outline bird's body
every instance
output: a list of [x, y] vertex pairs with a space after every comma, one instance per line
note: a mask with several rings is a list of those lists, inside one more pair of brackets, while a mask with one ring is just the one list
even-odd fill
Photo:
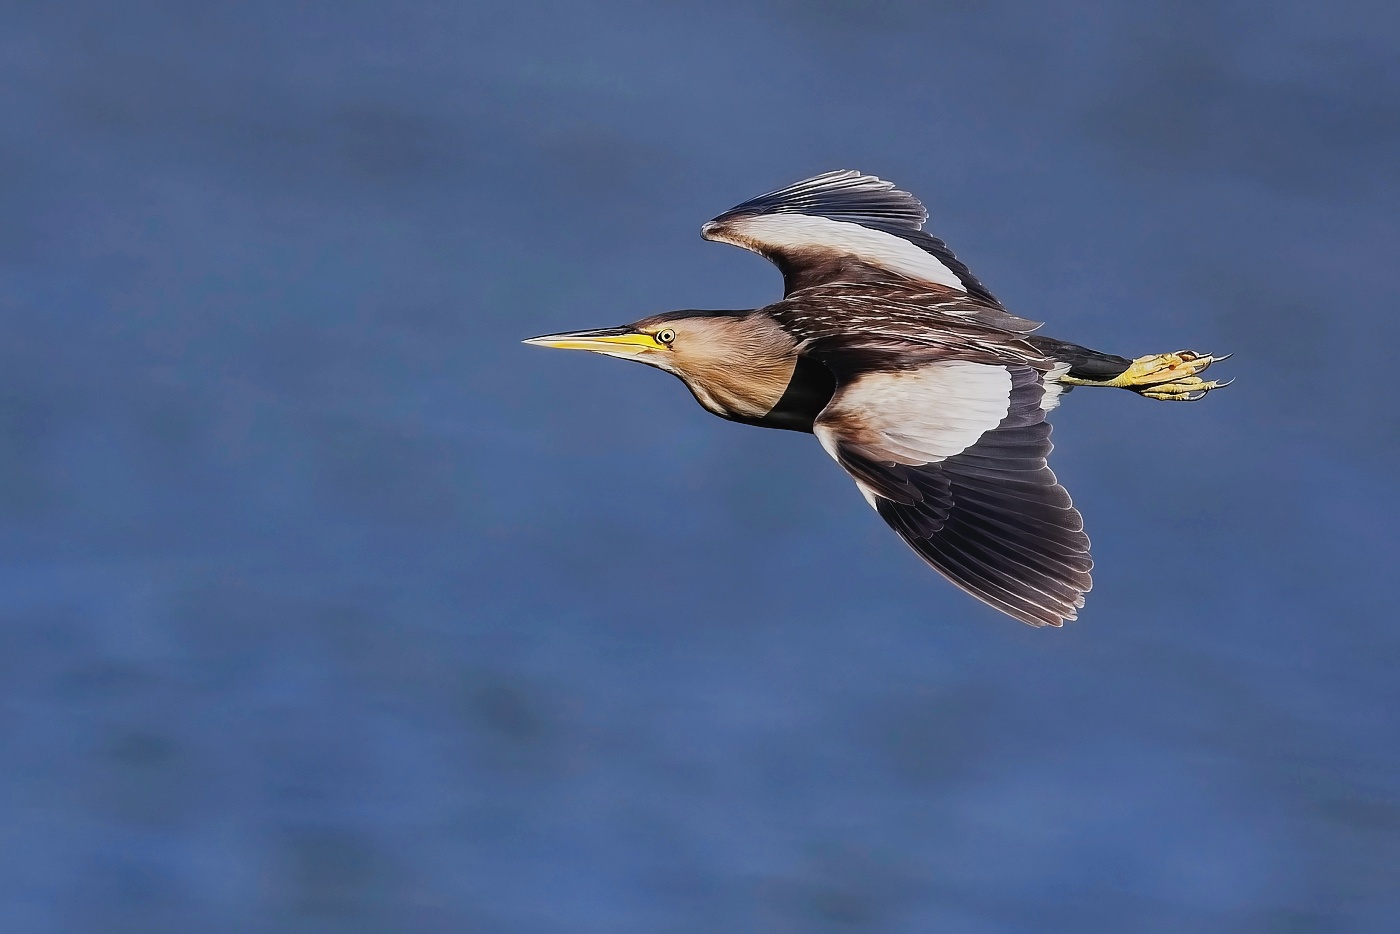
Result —
[[744, 203], [704, 225], [703, 236], [754, 250], [773, 261], [785, 275], [785, 296], [774, 304], [752, 310], [675, 312], [653, 316], [624, 327], [533, 338], [529, 343], [599, 352], [647, 363], [678, 375], [706, 410], [736, 422], [814, 433], [884, 520], [928, 563], [970, 594], [1026, 623], [1057, 626], [1075, 615], [1091, 585], [1089, 547], [1080, 515], [1045, 462], [1051, 448], [1046, 415], [1074, 385], [1118, 386], [1160, 399], [1195, 400], [1219, 385], [1197, 376], [1216, 358], [1186, 351], [1131, 360], [1031, 334], [1040, 324], [1009, 313], [942, 242], [921, 231], [927, 213], [915, 198], [879, 179], [849, 171], [827, 173]]

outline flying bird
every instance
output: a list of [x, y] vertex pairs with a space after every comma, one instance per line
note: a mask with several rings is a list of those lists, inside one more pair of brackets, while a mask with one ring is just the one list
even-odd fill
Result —
[[879, 178], [846, 170], [825, 173], [744, 202], [701, 226], [703, 238], [744, 247], [774, 262], [785, 278], [783, 299], [755, 310], [673, 310], [628, 325], [534, 337], [526, 344], [590, 351], [647, 364], [677, 375], [706, 410], [726, 419], [756, 426], [813, 433], [880, 516], [920, 557], [959, 588], [1012, 617], [1035, 626], [1057, 626], [1074, 618], [1092, 584], [1090, 546], [1079, 511], [1046, 463], [1052, 447], [1047, 415], [1073, 386], [1115, 387], [1157, 400], [1196, 401], [1223, 384], [1199, 376], [1220, 357], [1186, 350], [1127, 359], [1033, 333], [1041, 324], [1010, 313], [943, 242], [923, 230], [928, 212], [914, 196]]

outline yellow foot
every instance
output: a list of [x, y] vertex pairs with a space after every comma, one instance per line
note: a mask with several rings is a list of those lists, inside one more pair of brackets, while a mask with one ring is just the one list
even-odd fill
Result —
[[1123, 373], [1111, 380], [1099, 381], [1063, 379], [1067, 383], [1129, 389], [1149, 398], [1171, 401], [1195, 401], [1205, 396], [1209, 391], [1228, 385], [1230, 381], [1218, 382], [1201, 379], [1198, 375], [1215, 362], [1229, 358], [1228, 354], [1219, 357], [1187, 350], [1174, 353], [1150, 355], [1136, 358]]
[[1182, 378], [1182, 379], [1135, 389], [1139, 394], [1149, 398], [1167, 401], [1195, 401], [1204, 397], [1209, 391], [1229, 385], [1232, 380], [1220, 381], [1209, 381], [1193, 376]]

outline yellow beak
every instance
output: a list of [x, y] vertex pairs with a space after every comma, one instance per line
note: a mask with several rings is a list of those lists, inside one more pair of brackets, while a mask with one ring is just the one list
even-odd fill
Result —
[[524, 339], [524, 344], [571, 350], [582, 350], [622, 357], [631, 357], [658, 349], [657, 343], [651, 335], [637, 332], [629, 328], [621, 327], [570, 332]]

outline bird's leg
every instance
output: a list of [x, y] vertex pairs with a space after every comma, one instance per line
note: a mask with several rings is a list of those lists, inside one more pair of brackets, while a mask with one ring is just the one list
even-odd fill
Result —
[[1073, 377], [1066, 375], [1060, 378], [1061, 383], [1077, 386], [1096, 386], [1128, 389], [1150, 398], [1171, 401], [1195, 401], [1203, 397], [1211, 390], [1228, 385], [1229, 381], [1221, 382], [1204, 380], [1198, 375], [1215, 362], [1225, 359], [1230, 355], [1216, 356], [1183, 350], [1175, 353], [1157, 354], [1137, 358], [1119, 375], [1111, 379], [1099, 381]]

